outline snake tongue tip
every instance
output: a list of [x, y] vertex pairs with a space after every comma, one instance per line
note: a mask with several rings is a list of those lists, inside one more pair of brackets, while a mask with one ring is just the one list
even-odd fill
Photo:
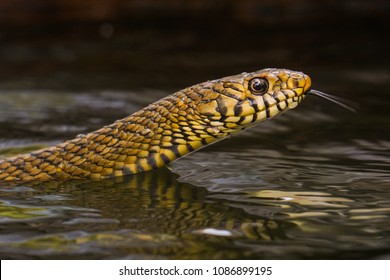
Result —
[[318, 90], [310, 89], [311, 90], [307, 91], [307, 94], [311, 94], [322, 98], [332, 102], [352, 112], [356, 113], [359, 108], [360, 107], [358, 103], [352, 101], [336, 96], [319, 91]]

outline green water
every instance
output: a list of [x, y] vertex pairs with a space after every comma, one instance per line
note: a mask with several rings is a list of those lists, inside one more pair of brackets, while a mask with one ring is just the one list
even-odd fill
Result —
[[[360, 104], [360, 109], [356, 115], [316, 97], [308, 97], [298, 108], [270, 121], [265, 122], [241, 134], [206, 148], [173, 163], [166, 168], [142, 174], [98, 182], [37, 183], [33, 185], [0, 186], [0, 257], [4, 259], [56, 259], [60, 258], [85, 259], [218, 259], [253, 258], [257, 259], [390, 258], [390, 148], [388, 112], [390, 108], [388, 100], [389, 73], [371, 73], [372, 79], [365, 79], [367, 72], [342, 71], [329, 73], [323, 70], [314, 73], [315, 84], [322, 90], [352, 99]], [[0, 95], [0, 158], [60, 142], [81, 133], [95, 129], [127, 115], [155, 100], [172, 92], [171, 88], [150, 89], [146, 87], [133, 90], [101, 90], [81, 91], [59, 90], [1, 90]]]

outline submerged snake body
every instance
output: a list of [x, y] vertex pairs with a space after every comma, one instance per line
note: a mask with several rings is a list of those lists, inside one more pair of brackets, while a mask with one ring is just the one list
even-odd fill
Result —
[[166, 97], [121, 120], [86, 135], [82, 135], [53, 147], [43, 149], [24, 155], [20, 155], [0, 161], [0, 181], [37, 181], [83, 179], [100, 179], [142, 172], [161, 167], [174, 160], [259, 122], [273, 117], [298, 105], [310, 89], [311, 79], [303, 73], [282, 69], [265, 69], [255, 72], [242, 74], [206, 82], [189, 87]]

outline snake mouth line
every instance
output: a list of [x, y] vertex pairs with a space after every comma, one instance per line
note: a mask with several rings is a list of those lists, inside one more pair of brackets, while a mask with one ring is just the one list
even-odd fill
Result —
[[298, 106], [300, 102], [304, 99], [303, 95], [299, 96], [290, 97], [286, 99], [275, 104], [269, 105], [264, 108], [260, 110], [257, 110], [255, 114], [252, 115], [253, 117], [252, 123], [254, 124], [258, 122], [259, 121], [264, 121], [264, 120], [273, 118], [278, 115], [285, 112]]
[[336, 96], [319, 91], [317, 90], [311, 89], [305, 94], [309, 94], [320, 97], [327, 100], [332, 102], [352, 112], [356, 113], [359, 108], [359, 104], [349, 100]]

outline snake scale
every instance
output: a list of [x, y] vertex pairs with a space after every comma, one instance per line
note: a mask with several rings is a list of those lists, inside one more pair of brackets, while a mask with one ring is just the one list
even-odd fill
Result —
[[205, 82], [186, 88], [159, 100], [125, 118], [85, 135], [81, 135], [52, 147], [46, 148], [27, 154], [19, 155], [0, 161], [0, 182], [11, 181], [40, 181], [82, 179], [101, 179], [138, 173], [161, 167], [181, 157], [257, 123], [274, 117], [297, 106], [309, 92], [339, 103], [323, 93], [311, 89], [311, 78], [304, 73], [285, 69], [266, 68], [255, 72], [245, 73]]

